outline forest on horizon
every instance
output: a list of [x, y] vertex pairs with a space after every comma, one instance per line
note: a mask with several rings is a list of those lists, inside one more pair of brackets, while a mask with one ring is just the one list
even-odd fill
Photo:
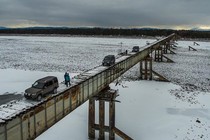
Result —
[[92, 36], [96, 35], [103, 36], [130, 36], [134, 37], [145, 36], [167, 36], [173, 33], [175, 33], [182, 38], [190, 38], [194, 39], [196, 38], [201, 39], [205, 39], [209, 40], [210, 38], [210, 31], [190, 30], [182, 30], [162, 29], [126, 29], [104, 28], [8, 28], [4, 29], [0, 29], [0, 35], [3, 34], [42, 34], [44, 35], [51, 34], [57, 35], [55, 34], [66, 35], [83, 35]]

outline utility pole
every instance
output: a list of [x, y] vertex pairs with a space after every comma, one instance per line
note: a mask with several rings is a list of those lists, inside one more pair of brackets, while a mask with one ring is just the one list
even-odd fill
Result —
[[121, 48], [120, 54], [121, 53], [123, 52], [122, 48], [122, 44], [124, 43], [120, 42]]

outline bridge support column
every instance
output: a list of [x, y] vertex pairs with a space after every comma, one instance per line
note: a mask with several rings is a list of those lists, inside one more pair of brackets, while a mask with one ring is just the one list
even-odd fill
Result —
[[[108, 132], [109, 134], [109, 140], [114, 140], [115, 138], [115, 133], [124, 139], [128, 140], [132, 140], [132, 138], [131, 138], [121, 131], [115, 127], [115, 102], [120, 102], [116, 100], [115, 100], [118, 95], [116, 90], [106, 90], [93, 97], [90, 99], [89, 100], [89, 126], [88, 131], [89, 135], [89, 139], [95, 139], [95, 131], [98, 130], [99, 132], [99, 140], [104, 140], [105, 138], [105, 132]], [[105, 102], [108, 102], [109, 104], [109, 126], [105, 126]], [[95, 124], [95, 101], [99, 101], [99, 124]]]
[[95, 121], [95, 99], [94, 98], [90, 98], [89, 101], [89, 111], [88, 120], [89, 118], [88, 127], [88, 135], [90, 139], [94, 139], [95, 137], [95, 131], [94, 127]]
[[140, 79], [147, 80], [147, 79], [152, 80], [152, 57], [148, 56], [144, 59], [144, 60], [140, 62]]
[[171, 46], [173, 45], [169, 43], [171, 42], [166, 42], [164, 46], [163, 44], [163, 53], [166, 54], [170, 53], [171, 54], [177, 54], [175, 52], [170, 49], [175, 49]]
[[104, 140], [105, 138], [104, 134], [105, 136], [104, 124], [105, 126], [105, 101], [103, 100], [99, 100], [99, 138], [100, 140]]
[[[144, 59], [145, 60], [140, 61], [140, 79], [145, 80], [149, 80], [147, 79], [151, 80], [153, 79], [152, 75], [155, 75], [157, 77], [159, 78], [156, 80], [169, 82], [169, 80], [168, 80], [164, 77], [156, 72], [152, 69], [152, 57], [148, 56]], [[165, 57], [163, 54], [162, 57]]]
[[163, 60], [163, 52], [162, 47], [159, 47], [159, 48], [155, 50], [155, 61], [160, 62], [164, 61]]
[[110, 140], [114, 140], [115, 138], [115, 134], [113, 130], [114, 130], [115, 126], [115, 102], [113, 101], [112, 100], [109, 104], [109, 138]]
[[[166, 60], [166, 62], [174, 63], [174, 61], [167, 57], [168, 56], [163, 55], [163, 51], [162, 47], [159, 47], [159, 48], [155, 50], [155, 57], [154, 61], [158, 62], [162, 62]], [[170, 51], [171, 54], [177, 54], [171, 50], [167, 50]], [[163, 60], [164, 57], [165, 60]]]
[[167, 54], [168, 52], [168, 44], [166, 43], [167, 44], [163, 45], [162, 49], [163, 47], [163, 54]]

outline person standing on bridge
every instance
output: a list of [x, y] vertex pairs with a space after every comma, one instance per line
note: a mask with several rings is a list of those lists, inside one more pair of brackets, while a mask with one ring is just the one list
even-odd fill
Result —
[[70, 77], [68, 72], [65, 72], [64, 76], [66, 88], [67, 87], [71, 85], [70, 81]]

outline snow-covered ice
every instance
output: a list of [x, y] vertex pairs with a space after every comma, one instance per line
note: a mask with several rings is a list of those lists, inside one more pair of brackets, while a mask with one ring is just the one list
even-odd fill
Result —
[[67, 70], [73, 73], [76, 73], [88, 70], [96, 66], [101, 65], [104, 56], [111, 54], [116, 55], [119, 49], [122, 50], [131, 50], [133, 46], [139, 45], [140, 46], [144, 46], [147, 40], [154, 41], [150, 39], [144, 39], [134, 38], [136, 39], [128, 38], [114, 38], [92, 37], [54, 37], [16, 36], [0, 36], [0, 68], [3, 69], [8, 68], [34, 70], [34, 71], [63, 72]]

